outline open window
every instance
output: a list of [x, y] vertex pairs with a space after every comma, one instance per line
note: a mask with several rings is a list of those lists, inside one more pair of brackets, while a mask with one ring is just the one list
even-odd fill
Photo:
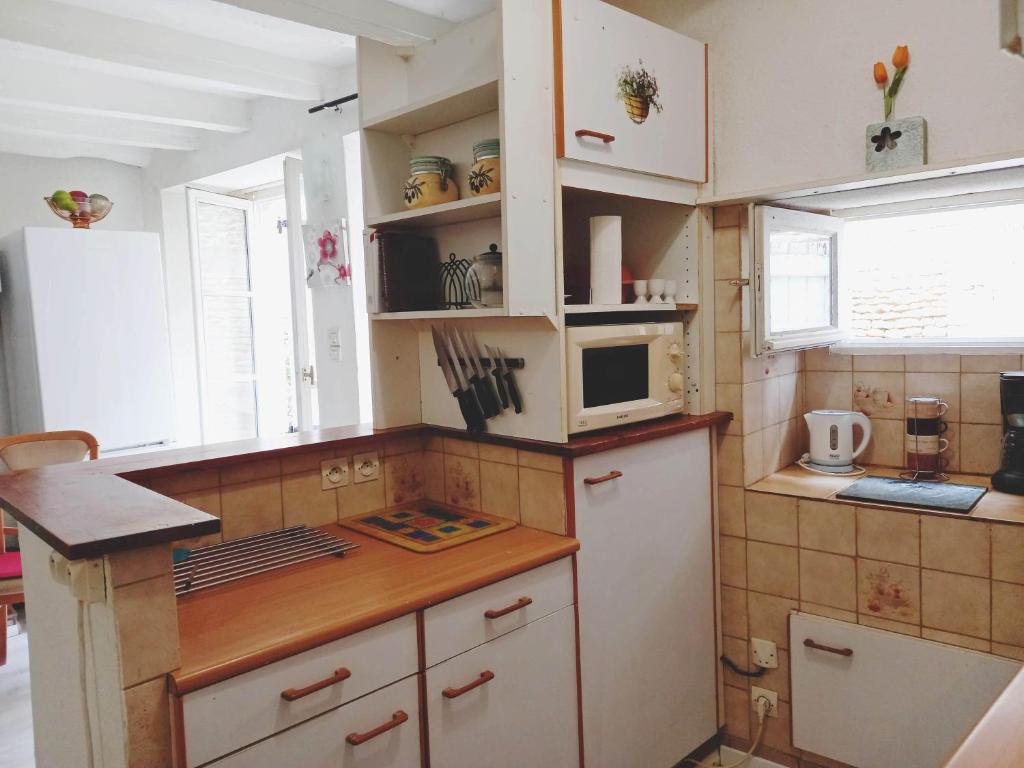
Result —
[[754, 255], [751, 286], [753, 301], [752, 325], [754, 354], [759, 355], [832, 344], [841, 340], [839, 297], [839, 253], [843, 221], [835, 217], [801, 211], [757, 205], [752, 208]]

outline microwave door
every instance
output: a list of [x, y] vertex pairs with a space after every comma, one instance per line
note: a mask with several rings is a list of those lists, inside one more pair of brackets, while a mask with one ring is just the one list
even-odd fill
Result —
[[649, 360], [650, 345], [646, 343], [588, 348], [581, 349], [583, 406], [586, 410], [605, 406], [619, 406], [628, 403], [650, 399]]

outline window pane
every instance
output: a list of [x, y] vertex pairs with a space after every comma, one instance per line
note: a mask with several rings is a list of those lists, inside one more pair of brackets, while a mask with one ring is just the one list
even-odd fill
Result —
[[202, 292], [248, 291], [250, 287], [246, 235], [246, 215], [244, 210], [227, 206], [199, 202], [196, 207], [198, 244]]
[[206, 442], [213, 443], [257, 437], [255, 383], [251, 380], [247, 382], [210, 382], [206, 407], [204, 428]]
[[205, 342], [206, 348], [207, 378], [212, 380], [231, 381], [251, 378], [254, 374], [253, 351], [253, 338], [250, 299], [245, 297], [204, 296], [203, 301]]
[[832, 237], [828, 234], [794, 231], [771, 231], [769, 235], [767, 268], [769, 323], [769, 333], [773, 335], [792, 331], [825, 328], [831, 325], [831, 289]]
[[971, 339], [1024, 337], [1024, 312], [1020, 312], [1021, 288], [1024, 283], [1024, 203], [949, 210], [847, 223], [844, 257], [844, 319], [852, 337], [874, 339]]

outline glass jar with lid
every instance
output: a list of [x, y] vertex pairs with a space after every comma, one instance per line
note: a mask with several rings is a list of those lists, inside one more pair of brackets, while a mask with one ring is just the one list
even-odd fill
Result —
[[441, 156], [419, 156], [409, 159], [410, 175], [403, 188], [403, 195], [406, 208], [415, 209], [453, 201], [459, 199], [459, 189], [454, 179], [454, 167], [449, 159]]
[[474, 257], [470, 270], [475, 280], [479, 285], [479, 302], [474, 298], [473, 303], [480, 308], [502, 307], [504, 303], [502, 264], [502, 253], [498, 249], [497, 244], [491, 243], [488, 251]]
[[500, 142], [498, 138], [480, 140], [473, 147], [474, 164], [471, 169], [468, 178], [469, 187], [471, 196], [477, 196], [501, 192]]

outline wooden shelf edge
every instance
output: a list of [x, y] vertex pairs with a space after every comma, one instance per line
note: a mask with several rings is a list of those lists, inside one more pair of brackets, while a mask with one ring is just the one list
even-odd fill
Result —
[[366, 221], [366, 226], [374, 228], [400, 228], [425, 227], [464, 222], [500, 216], [501, 192], [497, 192], [472, 198], [467, 198], [423, 208], [399, 212], [371, 218]]
[[377, 313], [368, 315], [371, 320], [412, 320], [435, 319], [470, 318], [493, 317], [502, 317], [506, 315], [506, 310], [503, 306], [494, 308], [478, 308], [458, 310], [435, 310], [392, 312]]
[[435, 96], [415, 101], [407, 105], [370, 118], [360, 126], [365, 130], [372, 130], [401, 135], [413, 135], [445, 127], [498, 109], [499, 80], [495, 77], [477, 81], [447, 90]]
[[693, 311], [697, 310], [699, 305], [695, 303], [681, 303], [671, 304], [667, 303], [655, 304], [631, 304], [605, 305], [593, 304], [565, 305], [564, 310], [566, 314], [592, 314], [622, 312], [650, 312]]

